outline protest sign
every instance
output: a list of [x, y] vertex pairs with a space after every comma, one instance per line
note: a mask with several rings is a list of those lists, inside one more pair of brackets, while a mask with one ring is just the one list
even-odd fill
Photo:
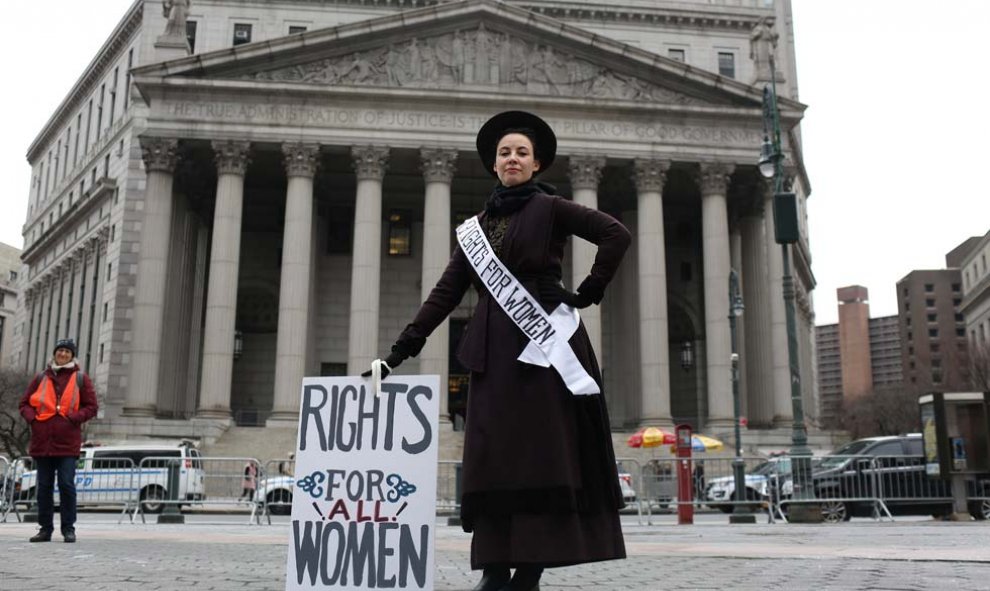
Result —
[[439, 376], [391, 376], [383, 382], [381, 395], [376, 397], [370, 380], [357, 377], [304, 378], [302, 390], [286, 582], [286, 590], [334, 589], [351, 590], [378, 589], [433, 589], [438, 441]]

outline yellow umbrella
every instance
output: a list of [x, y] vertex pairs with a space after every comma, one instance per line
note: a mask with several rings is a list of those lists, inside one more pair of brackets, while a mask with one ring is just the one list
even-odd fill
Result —
[[[724, 444], [720, 441], [711, 437], [698, 434], [692, 434], [692, 451], [697, 452], [718, 451], [724, 449]], [[672, 445], [670, 449], [672, 453], [676, 453], [676, 445]]]

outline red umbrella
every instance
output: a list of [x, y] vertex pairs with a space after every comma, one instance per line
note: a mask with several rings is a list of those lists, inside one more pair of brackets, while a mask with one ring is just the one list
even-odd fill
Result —
[[634, 448], [647, 447], [656, 447], [675, 442], [675, 435], [655, 427], [645, 427], [640, 429], [627, 439], [627, 445]]

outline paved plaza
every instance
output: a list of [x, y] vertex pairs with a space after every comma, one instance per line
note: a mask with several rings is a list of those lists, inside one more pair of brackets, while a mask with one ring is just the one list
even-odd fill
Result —
[[[623, 518], [628, 554], [627, 560], [548, 570], [544, 577], [543, 590], [763, 590], [767, 589], [866, 590], [990, 590], [990, 524], [923, 521], [874, 522], [865, 520], [834, 526], [806, 526], [782, 524], [726, 525], [724, 516], [700, 516], [696, 526], [676, 526], [672, 516], [661, 516], [648, 525], [630, 517]], [[0, 591], [51, 589], [60, 591], [215, 590], [283, 590], [289, 528], [285, 518], [272, 525], [247, 525], [245, 516], [192, 515], [185, 525], [117, 524], [115, 514], [85, 514], [78, 525], [79, 543], [72, 545], [61, 543], [31, 544], [26, 541], [36, 530], [35, 524], [0, 523]], [[453, 527], [441, 524], [437, 529], [436, 590], [451, 591], [470, 590], [478, 577], [468, 569], [470, 536]]]

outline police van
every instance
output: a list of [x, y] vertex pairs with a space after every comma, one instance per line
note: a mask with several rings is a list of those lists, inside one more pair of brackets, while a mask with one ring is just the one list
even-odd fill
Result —
[[[101, 445], [85, 444], [81, 450], [76, 470], [77, 505], [123, 505], [134, 506], [140, 501], [144, 512], [157, 513], [162, 511], [166, 500], [171, 498], [169, 488], [169, 468], [177, 464], [178, 478], [177, 499], [181, 501], [196, 501], [205, 499], [204, 472], [200, 453], [188, 439], [175, 443], [142, 442]], [[36, 498], [36, 470], [28, 470], [20, 476], [18, 497], [20, 503], [31, 502]], [[56, 480], [55, 487], [57, 501], [58, 484]]]

